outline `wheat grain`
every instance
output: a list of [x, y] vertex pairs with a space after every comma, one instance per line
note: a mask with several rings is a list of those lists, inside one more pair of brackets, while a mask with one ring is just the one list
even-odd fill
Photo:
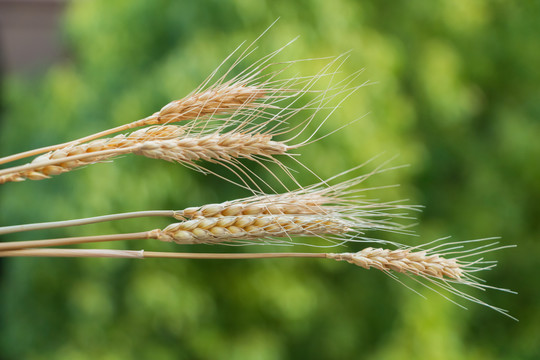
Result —
[[276, 238], [283, 237], [288, 239], [292, 236], [319, 236], [327, 234], [338, 234], [348, 231], [347, 223], [337, 218], [313, 216], [286, 216], [261, 215], [257, 216], [230, 216], [203, 218], [199, 218], [169, 225], [157, 235], [158, 240], [170, 241], [180, 244], [198, 244], [229, 243], [246, 240]]

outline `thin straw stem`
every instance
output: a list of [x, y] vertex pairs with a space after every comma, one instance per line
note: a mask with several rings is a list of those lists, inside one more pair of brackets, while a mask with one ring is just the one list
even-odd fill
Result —
[[0, 257], [76, 257], [99, 258], [104, 258], [108, 257], [115, 258], [144, 258], [143, 251], [100, 249], [26, 249], [22, 250], [16, 250], [0, 251]]
[[144, 258], [165, 258], [188, 259], [254, 259], [277, 258], [327, 258], [327, 253], [296, 253], [292, 252], [288, 253], [186, 253], [164, 252], [154, 252], [144, 251]]
[[89, 224], [133, 218], [157, 216], [164, 217], [174, 217], [177, 212], [170, 210], [156, 210], [152, 211], [142, 211], [122, 213], [114, 214], [92, 217], [60, 221], [26, 224], [0, 227], [0, 235], [12, 233], [48, 229], [66, 227], [85, 225]]
[[90, 249], [26, 249], [22, 250], [0, 251], [0, 257], [96, 257], [101, 258], [105, 257], [124, 258], [164, 258], [187, 259], [225, 259], [223, 260], [278, 258], [327, 258], [327, 253], [190, 253], [168, 252], [156, 252], [140, 250], [139, 251], [129, 250]]
[[63, 238], [39, 240], [19, 241], [0, 243], [0, 251], [7, 250], [24, 249], [28, 248], [41, 247], [56, 246], [80, 244], [84, 243], [109, 241], [130, 240], [155, 238], [155, 231], [145, 231], [147, 232], [130, 233], [109, 235], [87, 236]]

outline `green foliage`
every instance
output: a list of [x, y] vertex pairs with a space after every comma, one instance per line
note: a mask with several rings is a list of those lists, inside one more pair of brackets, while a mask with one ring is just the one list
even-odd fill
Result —
[[[330, 56], [353, 50], [342, 70], [344, 77], [365, 66], [359, 81], [372, 80], [378, 84], [361, 89], [333, 115], [323, 131], [330, 131], [366, 114], [370, 114], [345, 130], [301, 150], [303, 163], [325, 178], [381, 154], [401, 154], [397, 163], [410, 163], [411, 167], [388, 174], [383, 182], [403, 184], [390, 195], [426, 205], [417, 230], [424, 240], [410, 239], [411, 244], [453, 234], [457, 240], [502, 235], [504, 244], [515, 243], [520, 247], [496, 254], [501, 265], [486, 277], [489, 284], [518, 290], [519, 296], [491, 292], [474, 295], [508, 310], [523, 322], [515, 323], [486, 308], [470, 304], [467, 312], [425, 290], [427, 301], [381, 274], [341, 264], [314, 260], [213, 261], [86, 259], [2, 259], [0, 354], [5, 359], [282, 359], [311, 358], [436, 359], [539, 358], [540, 289], [535, 286], [539, 245], [540, 158], [539, 47], [538, 1], [416, 1], [394, 2], [338, 0], [266, 1], [103, 1], [70, 2], [63, 28], [71, 58], [34, 80], [13, 77], [6, 80], [0, 152], [9, 154], [74, 138], [150, 115], [163, 105], [190, 92], [243, 40], [251, 41], [279, 16], [281, 20], [260, 40], [256, 57], [277, 49], [297, 35], [301, 36], [278, 60]], [[249, 195], [216, 178], [204, 176], [175, 165], [132, 156], [68, 173], [51, 180], [4, 184], [0, 190], [0, 224], [14, 224], [47, 221], [147, 209], [176, 209]], [[140, 231], [165, 225], [164, 220], [151, 219], [32, 234], [14, 235], [4, 240]], [[151, 242], [126, 242], [115, 247], [168, 251], [209, 251], [204, 247], [181, 247]], [[319, 70], [310, 63], [302, 71], [309, 75]], [[230, 251], [215, 246], [211, 251]], [[305, 185], [313, 179], [300, 178]]]

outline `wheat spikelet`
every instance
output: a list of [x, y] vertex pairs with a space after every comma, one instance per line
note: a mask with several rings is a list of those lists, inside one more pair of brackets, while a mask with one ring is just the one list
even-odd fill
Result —
[[348, 226], [345, 222], [337, 218], [333, 218], [314, 216], [288, 216], [260, 215], [256, 216], [231, 216], [200, 218], [169, 225], [157, 235], [158, 240], [171, 241], [179, 244], [230, 243], [247, 240], [262, 239], [296, 236], [320, 236], [326, 234], [338, 234], [348, 231]]
[[372, 242], [388, 244], [392, 242], [364, 236], [366, 232], [376, 230], [410, 234], [406, 226], [400, 223], [395, 219], [409, 219], [408, 211], [417, 210], [417, 206], [404, 204], [400, 201], [385, 202], [365, 198], [362, 193], [369, 190], [374, 190], [379, 188], [362, 188], [356, 187], [369, 177], [385, 170], [377, 169], [372, 172], [332, 185], [328, 182], [349, 172], [344, 173], [322, 182], [290, 192], [279, 194], [263, 194], [221, 203], [188, 208], [174, 212], [174, 217], [179, 220], [246, 215], [252, 216], [275, 215], [315, 215], [320, 217], [337, 218], [347, 223], [348, 230], [330, 237], [326, 236], [324, 238], [335, 243], [354, 242]]

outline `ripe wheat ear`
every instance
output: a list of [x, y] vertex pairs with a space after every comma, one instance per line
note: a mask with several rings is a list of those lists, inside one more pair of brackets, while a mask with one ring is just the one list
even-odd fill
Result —
[[218, 204], [210, 204], [199, 207], [194, 207], [175, 212], [175, 218], [184, 221], [170, 225], [158, 233], [157, 239], [183, 244], [204, 243], [234, 244], [243, 243], [261, 244], [261, 238], [265, 244], [300, 244], [292, 238], [302, 236], [317, 237], [327, 240], [333, 245], [351, 242], [362, 242], [366, 241], [389, 245], [389, 241], [365, 237], [365, 233], [376, 230], [403, 233], [409, 233], [406, 226], [399, 224], [395, 219], [409, 218], [408, 212], [418, 208], [398, 202], [381, 202], [365, 198], [363, 191], [372, 190], [357, 187], [369, 177], [393, 168], [386, 169], [381, 166], [371, 172], [331, 186], [332, 181], [356, 169], [351, 170], [327, 180], [298, 190], [281, 194], [259, 195]]
[[[99, 249], [24, 249], [0, 251], [0, 257], [16, 257], [20, 256], [31, 257], [88, 257], [145, 258], [206, 259], [246, 259], [291, 258], [323, 258], [347, 262], [367, 269], [374, 268], [384, 272], [391, 277], [399, 281], [395, 273], [406, 275], [461, 307], [466, 308], [459, 303], [449, 298], [431, 285], [439, 287], [464, 299], [490, 308], [510, 318], [517, 320], [505, 310], [489, 304], [459, 289], [463, 286], [481, 289], [491, 289], [513, 293], [509, 290], [486, 285], [475, 273], [488, 270], [495, 266], [496, 262], [484, 260], [480, 255], [507, 247], [498, 247], [496, 242], [470, 249], [464, 249], [470, 243], [490, 241], [494, 239], [482, 239], [472, 241], [456, 242], [435, 247], [428, 250], [422, 250], [416, 247], [405, 247], [401, 249], [393, 250], [385, 248], [367, 248], [354, 253], [186, 253]], [[474, 260], [464, 260], [473, 256]]]
[[[187, 208], [183, 210], [160, 210], [123, 213], [99, 216], [90, 218], [0, 227], [0, 234], [74, 226], [139, 217], [171, 217], [182, 221], [197, 219], [241, 216], [292, 215], [309, 215], [334, 217], [348, 223], [351, 231], [356, 230], [349, 238], [342, 241], [363, 241], [361, 233], [374, 230], [406, 233], [408, 226], [400, 224], [397, 220], [406, 219], [411, 219], [409, 213], [418, 210], [417, 206], [405, 204], [405, 200], [385, 202], [368, 198], [367, 193], [374, 190], [383, 190], [386, 186], [367, 188], [361, 186], [364, 181], [370, 177], [395, 168], [387, 168], [382, 165], [368, 173], [360, 175], [348, 180], [332, 184], [340, 178], [361, 168], [355, 168], [326, 180], [297, 190], [279, 194], [259, 194], [248, 197], [220, 203]], [[389, 242], [365, 238], [365, 241], [384, 243]]]
[[[297, 61], [292, 61], [287, 63], [275, 64], [270, 63], [271, 59], [285, 48], [286, 46], [266, 56], [247, 68], [231, 79], [227, 79], [228, 75], [237, 69], [244, 59], [242, 53], [221, 78], [214, 79], [223, 63], [194, 91], [186, 97], [169, 102], [158, 111], [148, 117], [64, 143], [27, 151], [0, 158], [0, 164], [4, 164], [25, 158], [73, 146], [91, 141], [135, 128], [151, 125], [167, 125], [175, 122], [210, 119], [222, 116], [229, 117], [273, 117], [267, 111], [271, 109], [275, 112], [287, 112], [294, 103], [305, 94], [309, 92], [317, 92], [312, 89], [319, 79], [331, 75], [328, 69], [340, 58], [337, 57], [321, 70], [319, 74], [302, 78], [295, 77], [283, 80], [275, 79]], [[288, 104], [282, 105], [282, 102], [293, 98]], [[277, 65], [277, 69], [271, 71], [267, 70]], [[228, 58], [234, 56], [234, 51]]]
[[[486, 285], [484, 280], [478, 277], [476, 273], [491, 269], [497, 265], [496, 261], [487, 261], [480, 255], [515, 246], [499, 246], [495, 238], [482, 239], [466, 241], [445, 243], [424, 250], [422, 248], [434, 243], [427, 244], [421, 247], [406, 247], [394, 250], [379, 248], [367, 248], [355, 253], [327, 253], [327, 258], [350, 263], [367, 269], [374, 268], [384, 272], [391, 277], [399, 281], [395, 273], [404, 274], [431, 290], [439, 294], [460, 307], [465, 308], [463, 305], [451, 299], [437, 289], [437, 287], [464, 299], [490, 308], [512, 319], [517, 320], [509, 314], [507, 310], [491, 305], [461, 290], [462, 286], [475, 288], [481, 290], [492, 289], [516, 294], [510, 290]], [[471, 248], [471, 244], [481, 243], [481, 245]], [[472, 257], [474, 260], [466, 260]]]
[[185, 133], [184, 128], [177, 126], [169, 125], [167, 126], [157, 126], [145, 128], [135, 131], [127, 135], [118, 135], [112, 138], [96, 140], [84, 144], [76, 145], [70, 145], [61, 149], [39, 156], [30, 163], [24, 166], [8, 169], [0, 170], [0, 180], [0, 184], [8, 182], [28, 180], [40, 180], [69, 171], [79, 167], [91, 164], [109, 159], [127, 152], [131, 152], [133, 147], [147, 141], [158, 140], [164, 140], [178, 137]]
[[349, 229], [347, 223], [341, 219], [324, 216], [261, 215], [255, 216], [241, 215], [243, 216], [230, 216], [199, 218], [169, 225], [156, 236], [158, 240], [174, 242], [180, 244], [196, 244], [243, 243], [247, 240], [255, 240], [260, 243], [284, 243], [294, 244], [292, 236], [319, 236], [344, 233]]
[[110, 139], [101, 139], [79, 145], [70, 146], [38, 157], [30, 164], [0, 171], [0, 184], [8, 182], [21, 181], [26, 179], [39, 180], [70, 171], [79, 167], [105, 161], [124, 154], [133, 153], [151, 158], [190, 164], [198, 160], [220, 163], [230, 162], [235, 158], [243, 158], [252, 159], [256, 156], [271, 158], [275, 155], [285, 154], [290, 147], [281, 142], [273, 141], [271, 135], [229, 132], [225, 134], [215, 134], [198, 137], [181, 137], [185, 130], [181, 127], [169, 125], [139, 130], [127, 136], [119, 135]]
[[[224, 164], [239, 177], [246, 187], [250, 187], [243, 176], [256, 185], [247, 168], [234, 159], [245, 158], [260, 162], [260, 158], [270, 159], [287, 172], [285, 167], [272, 156], [285, 154], [289, 150], [297, 148], [303, 144], [290, 145], [282, 141], [273, 141], [274, 135], [282, 135], [293, 130], [280, 130], [281, 126], [298, 113], [315, 108], [316, 112], [329, 102], [332, 97], [345, 92], [351, 92], [355, 90], [339, 84], [323, 93], [316, 96], [305, 105], [297, 108], [292, 105], [305, 94], [311, 91], [314, 82], [326, 75], [327, 67], [323, 72], [314, 76], [300, 90], [273, 89], [266, 83], [256, 85], [244, 85], [245, 78], [236, 79], [239, 83], [216, 84], [202, 93], [198, 92], [184, 99], [172, 102], [150, 117], [125, 125], [126, 128], [155, 124], [162, 124], [135, 131], [130, 134], [95, 140], [82, 143], [78, 140], [36, 158], [28, 164], [4, 169], [0, 169], [0, 184], [27, 180], [41, 180], [70, 171], [79, 167], [105, 161], [124, 154], [133, 153], [152, 158], [180, 162], [202, 172], [209, 173], [207, 169], [193, 162], [200, 160]], [[280, 84], [292, 86], [302, 85], [302, 81], [293, 79]], [[181, 126], [162, 125], [182, 120], [192, 120]], [[275, 104], [285, 99], [291, 100], [283, 108]], [[101, 136], [114, 130], [93, 135], [92, 138]], [[330, 90], [334, 90], [336, 94], [328, 95]], [[228, 113], [229, 117], [216, 117]], [[275, 113], [265, 112], [271, 108]], [[305, 121], [313, 120], [313, 115]], [[251, 74], [249, 81], [254, 81]]]

